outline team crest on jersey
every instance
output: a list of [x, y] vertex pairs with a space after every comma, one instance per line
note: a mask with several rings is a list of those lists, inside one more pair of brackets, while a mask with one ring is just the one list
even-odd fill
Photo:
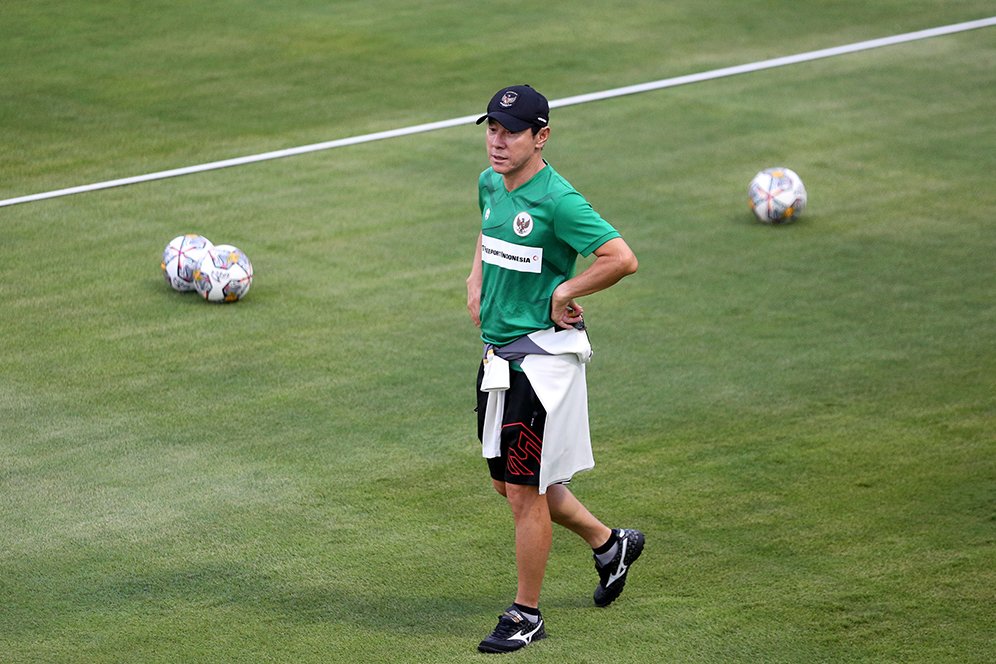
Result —
[[523, 211], [516, 216], [513, 222], [513, 231], [520, 237], [527, 237], [532, 231], [534, 226], [532, 217], [528, 213]]
[[506, 91], [499, 102], [502, 107], [507, 108], [511, 107], [516, 101], [518, 97], [518, 93], [510, 90], [511, 91]]
[[483, 216], [484, 222], [488, 220], [491, 214], [491, 209], [487, 208], [484, 213], [484, 218]]

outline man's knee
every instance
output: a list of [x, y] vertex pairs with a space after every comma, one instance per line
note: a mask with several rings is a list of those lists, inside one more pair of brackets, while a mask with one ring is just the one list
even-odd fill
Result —
[[515, 515], [528, 514], [538, 507], [538, 503], [542, 500], [545, 504], [545, 496], [539, 494], [537, 486], [530, 485], [506, 484], [506, 498], [512, 510]]

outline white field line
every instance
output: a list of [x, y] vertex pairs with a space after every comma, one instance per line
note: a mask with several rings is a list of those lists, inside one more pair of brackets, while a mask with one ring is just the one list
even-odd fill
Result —
[[[888, 46], [989, 27], [996, 26], [996, 16], [865, 41], [693, 74], [554, 100], [549, 103], [552, 108], [569, 106], [764, 70]], [[470, 124], [476, 121], [480, 113], [467, 116], [280, 150], [112, 180], [1, 200], [0, 207], [54, 198], [208, 171], [249, 164], [320, 151]]]

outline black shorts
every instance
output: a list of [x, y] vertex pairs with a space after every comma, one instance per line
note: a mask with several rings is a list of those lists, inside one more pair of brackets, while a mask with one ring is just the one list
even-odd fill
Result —
[[[538, 486], [540, 470], [543, 434], [547, 413], [523, 372], [510, 369], [510, 387], [505, 393], [505, 403], [500, 440], [501, 456], [487, 460], [492, 479], [509, 483]], [[478, 439], [482, 440], [488, 393], [480, 391], [483, 372], [483, 363], [477, 376], [477, 395]]]

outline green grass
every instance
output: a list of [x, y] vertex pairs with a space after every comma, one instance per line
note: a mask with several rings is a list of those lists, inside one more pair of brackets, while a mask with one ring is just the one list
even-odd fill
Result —
[[[542, 602], [551, 637], [513, 658], [539, 662], [985, 662], [994, 645], [996, 585], [996, 306], [994, 300], [996, 121], [992, 113], [996, 47], [987, 29], [837, 58], [555, 111], [548, 157], [622, 231], [642, 261], [638, 274], [585, 302], [597, 354], [589, 378], [597, 468], [574, 482], [576, 493], [607, 522], [644, 529], [649, 544], [621, 601], [606, 611], [591, 606], [594, 575], [584, 543], [558, 530]], [[0, 230], [0, 660], [14, 662], [457, 662], [482, 660], [473, 649], [515, 591], [510, 515], [488, 482], [474, 436], [472, 379], [479, 345], [464, 309], [464, 283], [476, 234], [476, 174], [486, 166], [480, 129], [465, 127], [250, 166], [1, 209]], [[766, 10], [733, 2], [505, 4], [300, 2], [152, 3], [7, 3], [0, 23], [1, 198], [471, 114], [504, 83], [529, 81], [554, 98], [988, 16], [990, 2], [766, 3]], [[168, 289], [157, 272], [162, 246], [183, 231], [244, 248], [258, 272], [246, 301], [214, 307]], [[791, 166], [807, 181], [811, 206], [796, 224], [774, 228], [753, 223], [743, 198], [753, 172], [776, 163]]]

